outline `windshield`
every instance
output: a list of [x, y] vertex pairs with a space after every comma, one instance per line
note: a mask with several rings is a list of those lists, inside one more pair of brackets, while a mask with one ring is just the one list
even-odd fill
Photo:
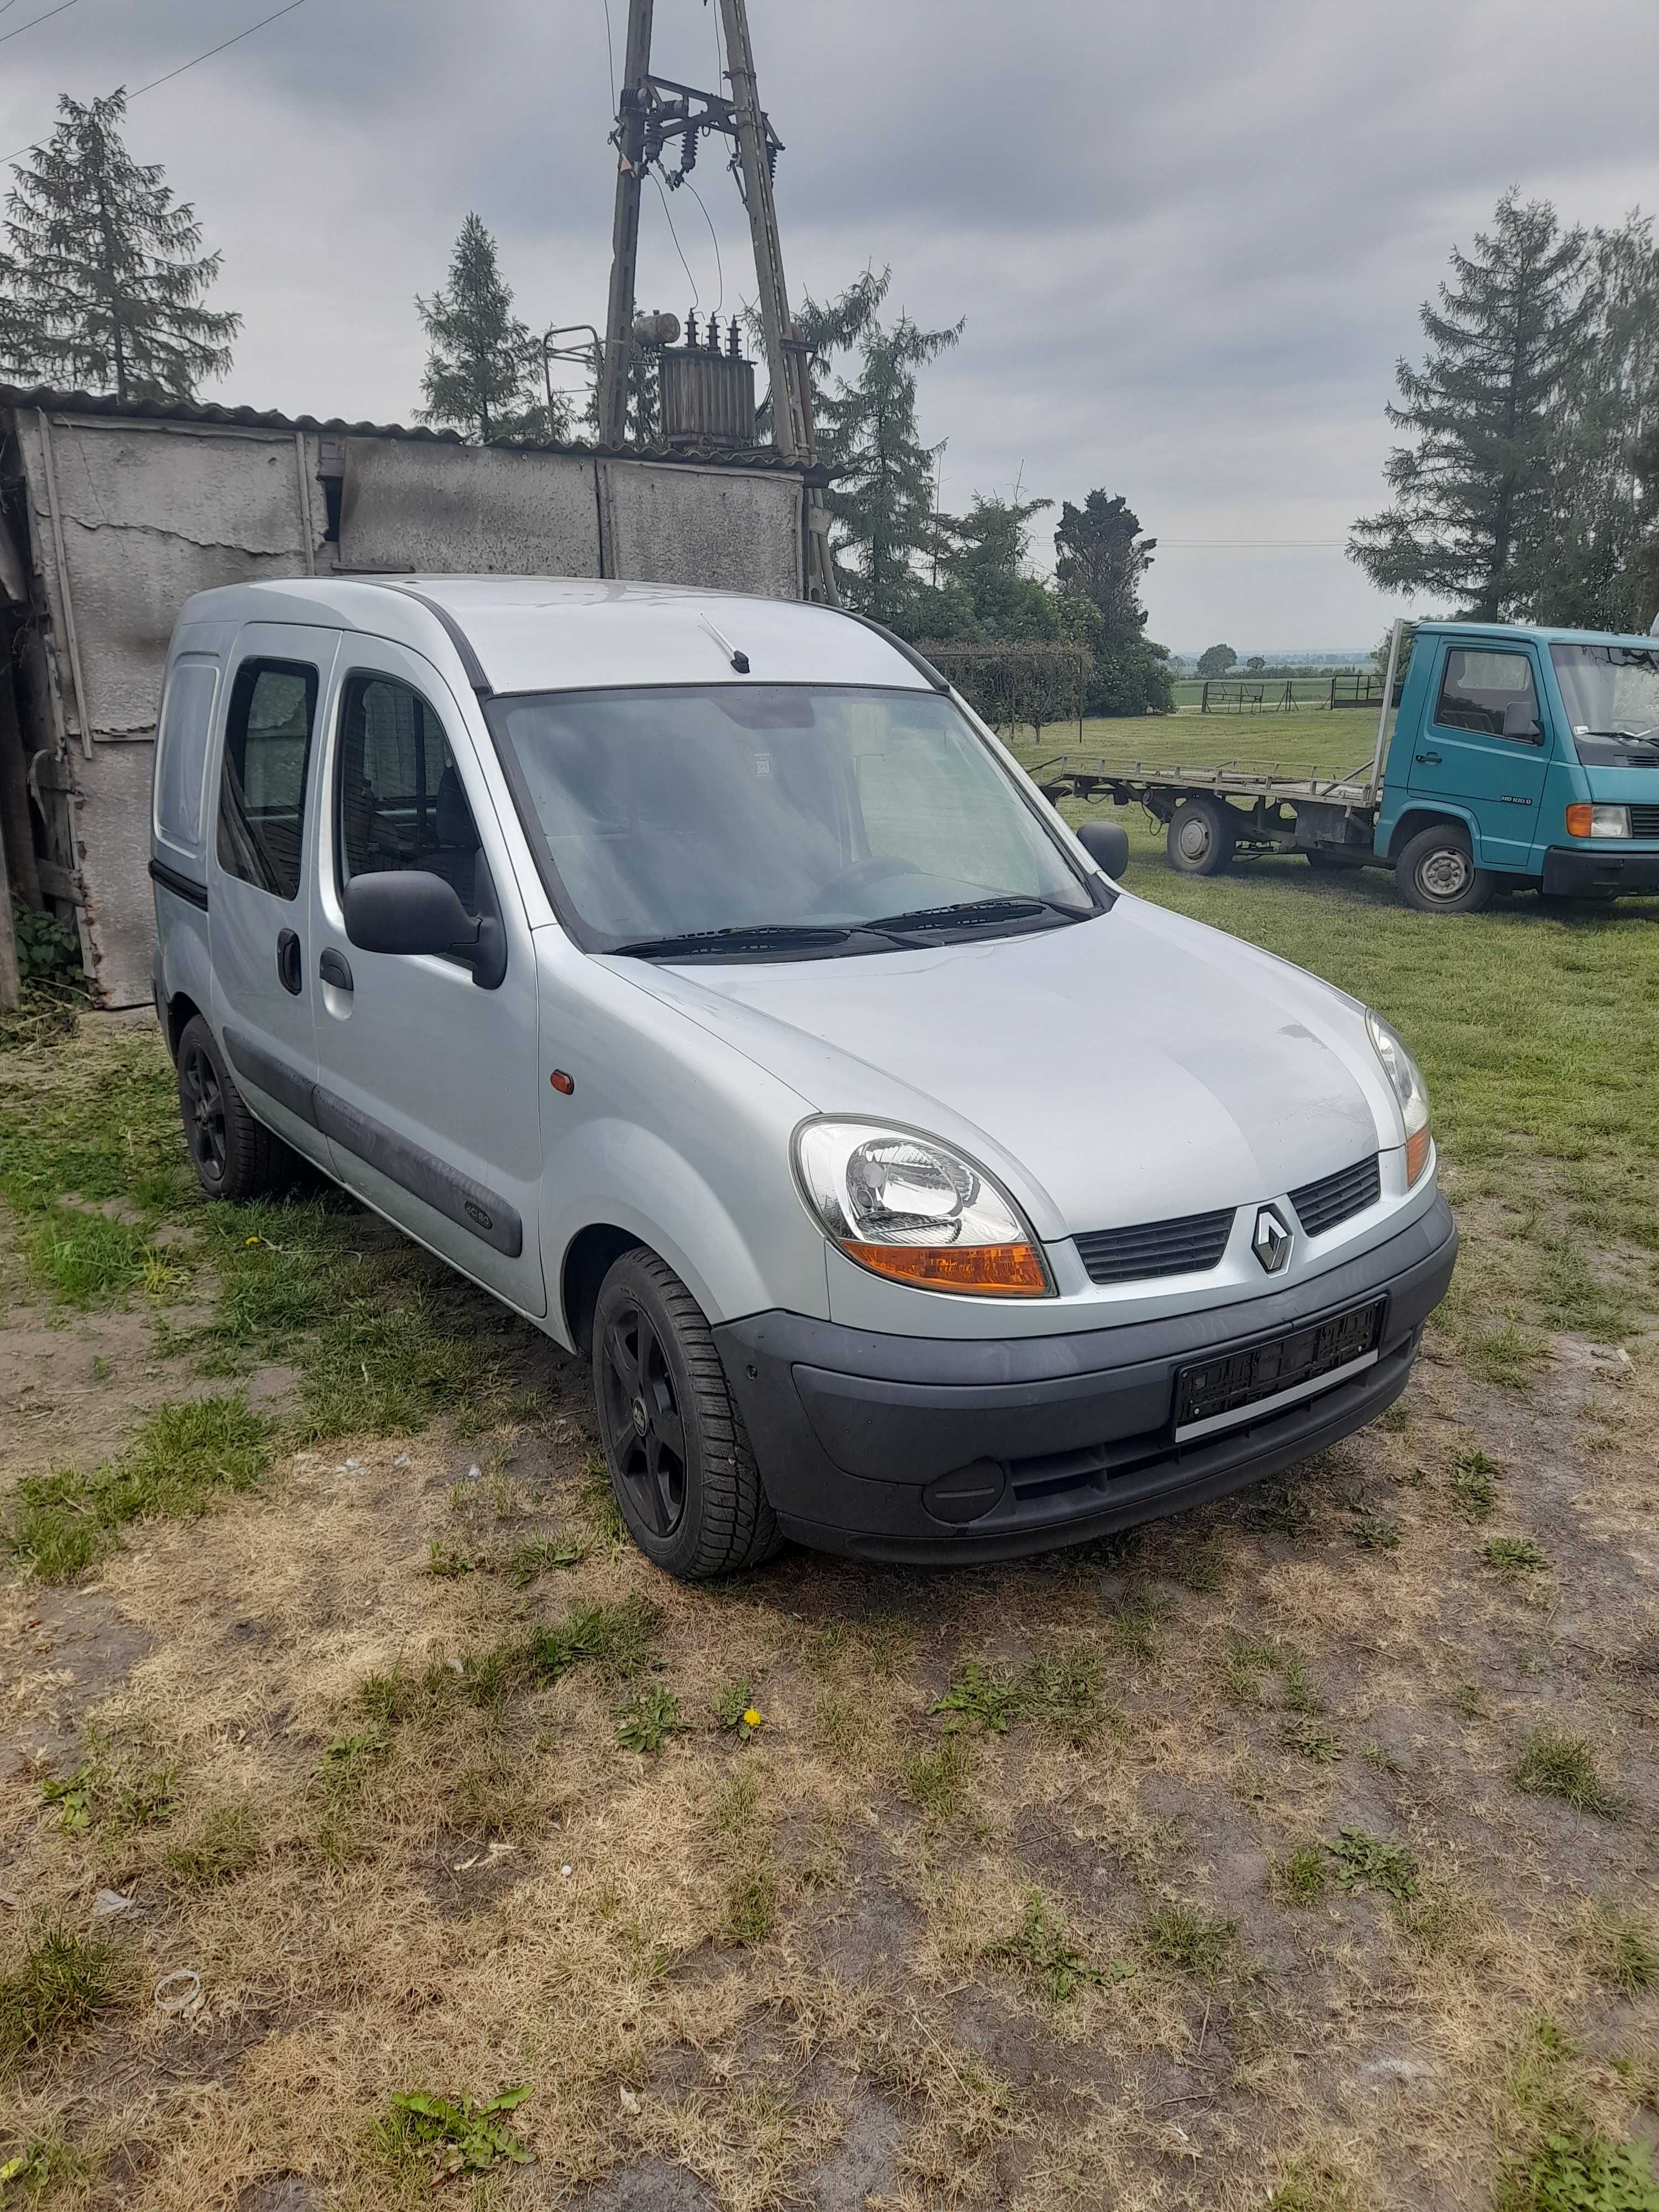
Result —
[[1578, 757], [1585, 765], [1659, 766], [1659, 647], [1553, 644], [1551, 653]]
[[958, 708], [935, 692], [744, 684], [511, 696], [489, 702], [490, 720], [508, 754], [567, 909], [592, 946], [670, 956], [676, 939], [731, 938], [692, 948], [694, 957], [870, 951], [961, 931], [975, 934], [1054, 926], [1099, 911], [1095, 896]]

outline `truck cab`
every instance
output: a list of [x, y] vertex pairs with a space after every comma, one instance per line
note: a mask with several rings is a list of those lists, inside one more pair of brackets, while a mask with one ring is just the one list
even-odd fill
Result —
[[1494, 624], [1432, 623], [1418, 625], [1388, 758], [1376, 830], [1376, 854], [1394, 864], [1401, 898], [1421, 912], [1478, 911], [1499, 888], [1532, 885], [1548, 897], [1602, 899], [1659, 890], [1659, 644], [1654, 638]]

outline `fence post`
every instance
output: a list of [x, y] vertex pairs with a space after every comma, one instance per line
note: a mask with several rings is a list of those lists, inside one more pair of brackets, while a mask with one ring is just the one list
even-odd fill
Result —
[[1200, 714], [1209, 714], [1209, 684], [1206, 679], [1202, 684], [1200, 702]]

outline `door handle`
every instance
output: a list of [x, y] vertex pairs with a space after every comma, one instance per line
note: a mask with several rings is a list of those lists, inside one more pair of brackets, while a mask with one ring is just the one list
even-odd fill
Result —
[[302, 960], [301, 941], [296, 933], [290, 928], [283, 928], [277, 936], [276, 958], [278, 978], [283, 988], [292, 995], [299, 995], [302, 988]]
[[1420, 763], [1431, 764], [1442, 764], [1442, 756], [1437, 751], [1418, 751], [1414, 757], [1416, 761]]
[[354, 980], [349, 963], [340, 952], [329, 947], [320, 955], [319, 973], [323, 982], [340, 990], [350, 993], [354, 988]]

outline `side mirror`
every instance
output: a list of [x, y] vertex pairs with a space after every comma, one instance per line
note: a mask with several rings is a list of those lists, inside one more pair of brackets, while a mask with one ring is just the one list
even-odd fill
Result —
[[507, 971], [507, 941], [492, 878], [480, 855], [476, 887], [481, 914], [470, 916], [452, 886], [434, 873], [417, 871], [375, 872], [357, 876], [345, 888], [343, 906], [347, 938], [361, 950], [394, 954], [451, 956], [466, 963], [479, 988], [499, 988]]
[[1091, 819], [1078, 826], [1075, 834], [1086, 852], [1106, 875], [1115, 880], [1121, 879], [1128, 866], [1129, 850], [1127, 831], [1115, 823]]
[[346, 933], [350, 942], [362, 950], [398, 955], [442, 955], [468, 951], [476, 946], [479, 924], [467, 915], [453, 887], [431, 872], [395, 871], [358, 875], [347, 885], [343, 902]]
[[1544, 738], [1534, 708], [1528, 703], [1516, 702], [1507, 704], [1504, 708], [1502, 733], [1504, 738], [1541, 743]]

